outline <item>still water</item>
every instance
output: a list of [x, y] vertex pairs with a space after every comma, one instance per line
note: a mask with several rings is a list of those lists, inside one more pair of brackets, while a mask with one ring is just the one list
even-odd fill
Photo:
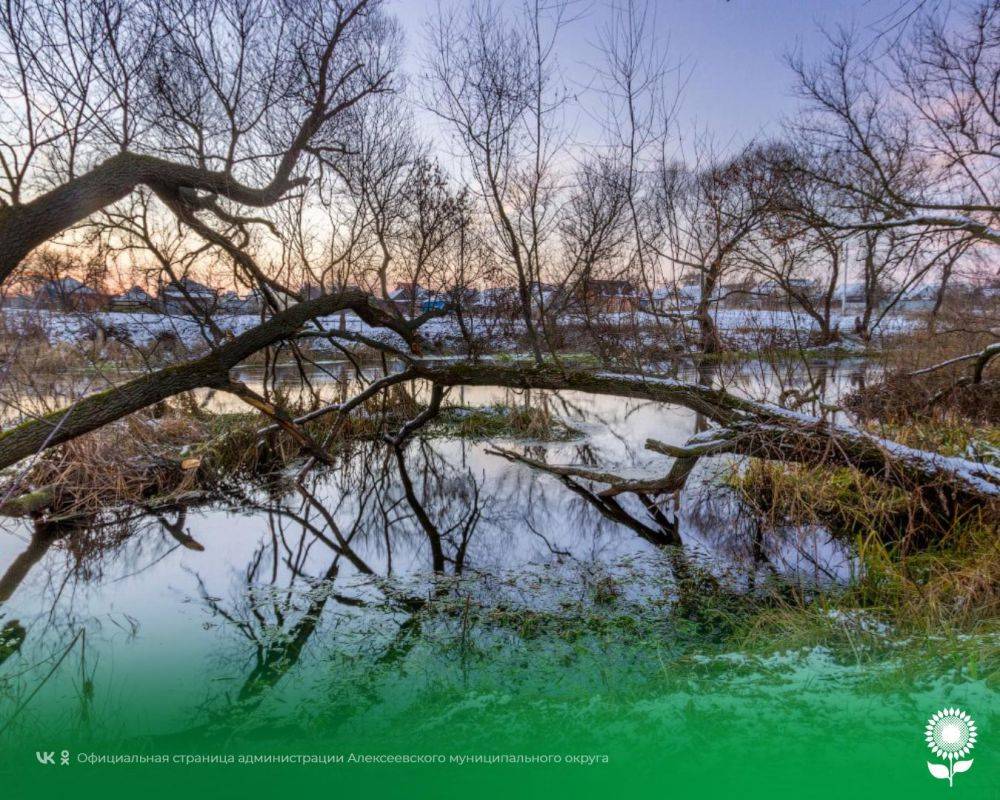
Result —
[[[679, 498], [663, 498], [651, 512], [638, 497], [621, 498], [609, 508], [581, 481], [565, 481], [487, 452], [498, 445], [547, 463], [591, 466], [630, 477], [663, 475], [671, 461], [644, 448], [649, 437], [680, 445], [707, 424], [687, 409], [616, 398], [475, 388], [451, 393], [445, 403], [464, 406], [543, 404], [575, 433], [561, 441], [469, 441], [444, 434], [410, 441], [401, 464], [391, 448], [377, 442], [358, 442], [334, 468], [313, 472], [300, 484], [281, 476], [263, 485], [235, 486], [212, 504], [135, 517], [95, 529], [43, 534], [23, 522], [6, 521], [0, 534], [0, 572], [7, 571], [1, 624], [17, 618], [27, 631], [20, 653], [0, 668], [1, 737], [36, 738], [54, 730], [117, 746], [174, 747], [178, 742], [311, 741], [328, 735], [385, 747], [460, 741], [465, 748], [515, 741], [521, 727], [544, 726], [549, 741], [582, 747], [575, 723], [550, 728], [531, 715], [601, 698], [615, 698], [614, 714], [601, 705], [586, 726], [606, 727], [626, 703], [629, 715], [666, 714], [681, 680], [743, 683], [765, 693], [782, 684], [793, 695], [820, 683], [851, 694], [864, 672], [842, 660], [812, 651], [801, 660], [744, 663], [740, 654], [707, 656], [689, 652], [691, 641], [711, 643], [723, 621], [675, 611], [697, 602], [705, 582], [733, 596], [756, 592], [776, 577], [802, 588], [849, 582], [854, 564], [848, 549], [819, 530], [762, 530], [728, 484], [739, 464], [721, 459], [704, 462]], [[863, 361], [788, 367], [752, 364], [678, 377], [718, 383], [763, 400], [808, 384], [827, 405], [866, 379]], [[353, 391], [347, 369], [332, 365], [312, 378], [328, 401]], [[680, 536], [681, 548], [660, 548], [650, 535], [666, 526]], [[237, 407], [230, 398], [205, 394], [201, 400], [216, 411]], [[250, 369], [237, 377], [260, 390], [261, 376]], [[862, 637], [879, 631], [863, 619], [855, 624]], [[296, 374], [287, 372], [287, 388], [296, 388]], [[681, 657], [684, 671], [666, 666]]]

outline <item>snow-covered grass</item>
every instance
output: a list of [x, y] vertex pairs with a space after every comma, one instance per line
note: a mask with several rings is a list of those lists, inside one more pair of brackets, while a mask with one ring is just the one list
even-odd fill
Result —
[[[162, 336], [173, 335], [190, 347], [211, 343], [211, 335], [197, 320], [189, 316], [152, 313], [114, 312], [64, 313], [49, 311], [27, 311], [19, 309], [5, 309], [1, 312], [5, 327], [13, 333], [36, 334], [41, 333], [52, 343], [78, 341], [94, 337], [98, 330], [102, 329], [137, 346], [147, 346]], [[212, 319], [222, 332], [238, 336], [262, 321], [258, 315], [244, 314], [216, 314]], [[344, 315], [344, 330], [384, 341], [403, 343], [394, 332], [372, 328], [351, 312]], [[458, 327], [450, 320], [441, 319], [429, 321], [423, 330], [426, 336], [458, 334]], [[325, 329], [337, 330], [341, 328], [340, 314], [318, 319]]]
[[[720, 309], [715, 312], [716, 323], [724, 330], [731, 331], [746, 329], [768, 329], [792, 331], [807, 333], [818, 329], [818, 325], [814, 319], [805, 313], [780, 310], [737, 309]], [[887, 315], [876, 328], [876, 333], [882, 335], [890, 335], [911, 330], [916, 324], [912, 318], [901, 315]], [[854, 316], [849, 314], [844, 317], [834, 313], [831, 317], [831, 326], [850, 333], [854, 325]]]
[[[120, 312], [65, 313], [41, 310], [34, 311], [9, 308], [0, 311], [3, 324], [11, 333], [26, 335], [42, 335], [51, 343], [78, 341], [94, 337], [99, 327], [137, 346], [147, 346], [160, 337], [171, 334], [191, 348], [210, 343], [210, 335], [196, 319], [183, 315], [165, 315], [156, 313]], [[714, 313], [718, 328], [732, 340], [730, 345], [759, 344], [760, 334], [770, 334], [789, 339], [804, 338], [818, 327], [807, 314], [778, 310], [736, 309], [718, 309]], [[370, 338], [402, 345], [397, 335], [389, 331], [371, 328], [352, 312], [320, 318], [319, 322], [328, 330], [344, 330]], [[520, 323], [505, 321], [501, 323], [483, 317], [468, 317], [467, 324], [474, 336], [483, 337], [493, 349], [507, 349], [511, 343], [508, 336], [498, 338], [494, 331], [500, 327], [515, 335], [520, 331]], [[421, 330], [425, 339], [445, 343], [458, 342], [462, 336], [457, 322], [452, 316], [429, 320]], [[224, 332], [239, 335], [260, 322], [258, 315], [244, 314], [216, 314], [212, 321]], [[636, 313], [611, 313], [602, 315], [599, 322], [610, 325], [655, 327], [656, 317], [640, 311]], [[891, 316], [884, 319], [877, 332], [883, 335], [902, 333], [915, 327], [915, 321], [904, 316]], [[853, 329], [853, 318], [833, 321], [847, 331]]]

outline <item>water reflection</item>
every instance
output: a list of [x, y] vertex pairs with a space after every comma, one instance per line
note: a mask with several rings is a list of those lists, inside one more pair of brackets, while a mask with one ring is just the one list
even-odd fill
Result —
[[[74, 644], [94, 663], [114, 671], [115, 693], [150, 691], [142, 676], [143, 664], [175, 665], [179, 685], [170, 688], [193, 703], [207, 701], [190, 669], [207, 662], [238, 687], [223, 705], [226, 714], [253, 710], [302, 660], [314, 640], [363, 653], [383, 665], [397, 663], [426, 632], [429, 606], [440, 610], [434, 621], [466, 636], [463, 619], [472, 609], [557, 608], [571, 599], [598, 602], [625, 591], [666, 601], [691, 616], [703, 589], [749, 592], [774, 579], [803, 583], [843, 580], [850, 572], [850, 554], [819, 531], [767, 531], [725, 486], [735, 463], [716, 459], [699, 464], [699, 475], [680, 494], [660, 495], [641, 491], [608, 497], [580, 478], [554, 476], [489, 454], [492, 443], [437, 436], [407, 442], [355, 441], [334, 467], [306, 473], [278, 472], [257, 483], [229, 483], [213, 502], [157, 509], [153, 515], [125, 509], [63, 527], [8, 522], [2, 549], [0, 663], [18, 652], [25, 663], [36, 664]], [[644, 448], [648, 436], [680, 445], [708, 423], [688, 410], [614, 398], [473, 388], [450, 400], [464, 405], [541, 404], [582, 433], [570, 442], [504, 442], [503, 446], [540, 463], [598, 467], [637, 477], [665, 474], [671, 460]], [[703, 368], [686, 378], [783, 399], [811, 413], [830, 414], [840, 394], [864, 379], [862, 364], [757, 365]], [[358, 389], [348, 371], [330, 371], [326, 379], [313, 374], [309, 388], [323, 402], [344, 401]], [[275, 386], [249, 371], [238, 377], [259, 392], [274, 391]], [[219, 411], [231, 398], [205, 394], [197, 402]], [[422, 386], [398, 387], [418, 397]], [[638, 580], [618, 580], [624, 570]]]

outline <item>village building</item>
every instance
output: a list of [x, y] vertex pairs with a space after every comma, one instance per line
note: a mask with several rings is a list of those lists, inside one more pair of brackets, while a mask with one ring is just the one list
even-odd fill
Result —
[[650, 292], [643, 293], [640, 297], [640, 307], [642, 310], [655, 312], [666, 312], [672, 310], [676, 304], [676, 294], [672, 287], [662, 286], [653, 288]]
[[160, 304], [164, 313], [170, 314], [211, 313], [216, 310], [218, 303], [218, 296], [215, 290], [187, 277], [164, 284], [159, 293]]
[[108, 296], [71, 276], [43, 282], [35, 292], [34, 302], [35, 308], [54, 310], [66, 312], [78, 312], [99, 310], [106, 307]]
[[745, 278], [741, 280], [726, 282], [722, 284], [717, 293], [721, 302], [727, 306], [741, 308], [752, 307], [759, 302], [759, 296], [762, 290], [752, 280]]
[[299, 290], [299, 298], [303, 301], [308, 301], [316, 299], [322, 296], [326, 293], [322, 286], [312, 283], [304, 283]]
[[33, 295], [17, 292], [0, 296], [0, 308], [11, 309], [34, 309], [35, 301]]
[[566, 299], [563, 304], [557, 299], [553, 301], [569, 310], [583, 310], [593, 313], [610, 313], [631, 312], [639, 309], [641, 305], [639, 294], [634, 285], [626, 280], [584, 279], [576, 283], [565, 292], [558, 293]]
[[912, 287], [904, 293], [898, 304], [899, 310], [912, 312], [927, 311], [933, 309], [937, 301], [939, 288], [940, 287], [928, 284]]
[[444, 307], [446, 300], [416, 283], [410, 282], [398, 282], [393, 290], [389, 295], [389, 299], [402, 314], [421, 313], [439, 303], [440, 307]]
[[261, 300], [256, 294], [252, 293], [242, 296], [234, 291], [230, 290], [219, 296], [217, 308], [222, 313], [238, 315], [247, 314], [257, 314], [261, 311], [262, 305]]
[[112, 311], [140, 313], [156, 311], [158, 308], [156, 299], [139, 286], [134, 286], [125, 292], [112, 296], [109, 300], [109, 306]]
[[750, 295], [756, 300], [755, 306], [766, 308], [786, 307], [790, 304], [797, 305], [804, 297], [808, 302], [817, 299], [819, 292], [818, 282], [813, 279], [801, 277], [785, 277], [780, 280], [774, 279], [763, 281], [754, 289], [750, 291]]

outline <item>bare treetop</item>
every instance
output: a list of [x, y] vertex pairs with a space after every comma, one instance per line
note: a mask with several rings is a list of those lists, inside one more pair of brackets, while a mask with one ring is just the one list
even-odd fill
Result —
[[192, 213], [205, 212], [228, 224], [235, 213], [219, 207], [219, 198], [240, 205], [265, 207], [316, 176], [345, 148], [343, 131], [346, 115], [364, 97], [390, 89], [397, 35], [393, 24], [373, 1], [288, 3], [277, 0], [169, 0], [163, 4], [70, 0], [54, 3], [29, 1], [10, 4], [2, 17], [4, 49], [2, 140], [0, 144], [4, 208], [1, 218], [0, 279], [34, 247], [143, 185], [174, 199]]

